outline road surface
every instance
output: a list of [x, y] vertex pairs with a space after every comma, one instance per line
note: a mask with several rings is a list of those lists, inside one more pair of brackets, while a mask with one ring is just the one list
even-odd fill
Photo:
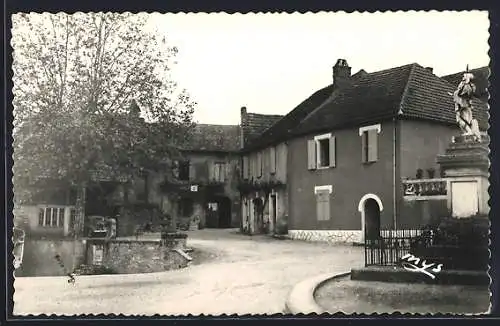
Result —
[[237, 234], [235, 230], [202, 230], [188, 232], [188, 246], [205, 252], [210, 259], [181, 270], [144, 274], [77, 276], [75, 284], [69, 284], [66, 277], [24, 277], [15, 279], [14, 308], [14, 315], [39, 314], [54, 314], [61, 315], [88, 314], [161, 315], [180, 315], [261, 314], [283, 313], [286, 297], [294, 285], [306, 278], [328, 272], [345, 272], [354, 267], [360, 267], [363, 263], [362, 248], [350, 246], [335, 246], [324, 244], [287, 240], [278, 240], [265, 236], [249, 236]]

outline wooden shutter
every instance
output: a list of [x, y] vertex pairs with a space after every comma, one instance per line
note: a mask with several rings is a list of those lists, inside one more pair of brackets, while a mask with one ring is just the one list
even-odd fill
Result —
[[191, 162], [189, 162], [189, 180], [195, 180], [195, 167], [193, 163]]
[[364, 131], [361, 135], [361, 140], [362, 158], [362, 163], [367, 162], [368, 157], [367, 156], [367, 151], [366, 149], [368, 145], [367, 146], [367, 141], [366, 137], [367, 135], [367, 131]]
[[225, 182], [227, 171], [227, 164], [225, 163], [221, 163], [220, 166], [220, 172], [219, 170], [220, 176], [220, 180], [221, 182]]
[[208, 177], [209, 181], [215, 180], [214, 179], [214, 166], [215, 164], [213, 162], [209, 161], [208, 163], [207, 161], [208, 173]]
[[248, 179], [249, 175], [249, 163], [248, 156], [244, 156], [243, 159], [243, 177], [244, 179]]
[[336, 140], [335, 136], [331, 136], [330, 138], [329, 145], [329, 166], [331, 167], [335, 167], [336, 165]]
[[320, 220], [329, 220], [330, 218], [330, 197], [329, 191], [319, 191], [316, 196], [317, 204], [317, 219]]
[[260, 152], [258, 152], [257, 157], [257, 177], [261, 177], [262, 175], [262, 164], [263, 166], [262, 157], [262, 153]]
[[215, 163], [213, 166], [213, 171], [214, 169], [213, 174], [214, 180], [218, 182], [220, 181], [220, 165], [219, 163]]
[[270, 154], [270, 161], [269, 159], [270, 165], [270, 173], [272, 173], [272, 174], [276, 172], [276, 149], [275, 147], [271, 147], [269, 152]]
[[308, 154], [308, 168], [309, 170], [313, 170], [316, 169], [316, 144], [314, 140], [308, 140], [307, 148]]
[[370, 162], [374, 162], [378, 160], [378, 133], [377, 129], [372, 129], [368, 130], [368, 161]]
[[317, 219], [318, 221], [323, 220], [324, 213], [323, 210], [323, 203], [321, 199], [321, 193], [320, 193], [316, 195], [316, 213]]

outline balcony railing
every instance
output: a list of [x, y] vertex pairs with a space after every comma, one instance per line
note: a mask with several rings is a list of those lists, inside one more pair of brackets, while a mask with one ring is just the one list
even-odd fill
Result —
[[434, 179], [418, 179], [404, 180], [402, 181], [404, 194], [405, 199], [421, 200], [434, 199], [445, 199], [447, 195], [447, 179], [443, 178], [438, 178]]

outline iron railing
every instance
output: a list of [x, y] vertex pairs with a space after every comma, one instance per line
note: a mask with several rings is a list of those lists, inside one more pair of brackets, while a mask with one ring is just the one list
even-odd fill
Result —
[[365, 266], [386, 266], [397, 265], [401, 258], [407, 254], [409, 254], [413, 243], [422, 232], [422, 229], [403, 229], [399, 230], [391, 229], [380, 230], [379, 235], [375, 238], [365, 231], [364, 249], [365, 251]]

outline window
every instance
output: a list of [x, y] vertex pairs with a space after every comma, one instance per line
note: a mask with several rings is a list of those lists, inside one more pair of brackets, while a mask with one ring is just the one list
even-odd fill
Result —
[[361, 136], [362, 152], [362, 162], [367, 163], [376, 162], [378, 159], [378, 134], [381, 130], [380, 124], [375, 125], [363, 127], [359, 129], [359, 135]]
[[179, 162], [179, 180], [185, 181], [189, 181], [190, 179], [190, 162], [188, 161], [183, 161]]
[[277, 163], [276, 156], [276, 149], [275, 147], [271, 147], [269, 151], [270, 155], [270, 173], [272, 174], [276, 173], [276, 167]]
[[181, 198], [178, 205], [178, 215], [184, 217], [188, 217], [192, 215], [193, 211], [193, 199], [189, 198]]
[[223, 182], [225, 181], [226, 171], [226, 166], [225, 162], [215, 162], [213, 166], [213, 177], [214, 181], [219, 182]]
[[330, 195], [332, 191], [332, 187], [330, 185], [326, 186], [321, 186], [315, 187], [314, 191], [316, 198], [316, 212], [317, 220], [320, 221], [330, 220]]
[[332, 167], [335, 167], [336, 163], [336, 138], [330, 134], [325, 134], [323, 135], [317, 136], [312, 140], [308, 140], [308, 169], [312, 170], [316, 169], [320, 169]]
[[64, 223], [64, 216], [65, 208], [61, 207], [43, 207], [39, 209], [39, 226], [48, 227], [63, 227]]

